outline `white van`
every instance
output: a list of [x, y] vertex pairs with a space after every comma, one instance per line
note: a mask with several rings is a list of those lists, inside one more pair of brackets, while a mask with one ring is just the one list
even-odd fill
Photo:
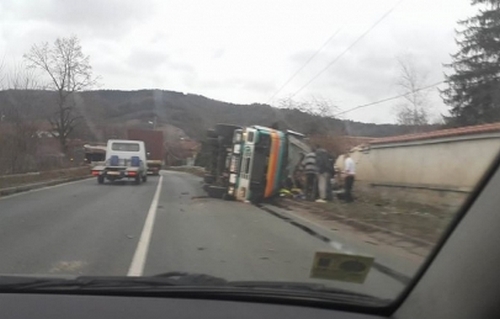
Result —
[[92, 175], [96, 176], [99, 184], [103, 184], [106, 179], [112, 182], [117, 180], [126, 179], [133, 179], [136, 184], [147, 181], [147, 163], [145, 145], [144, 141], [130, 140], [108, 140], [107, 144], [105, 165], [96, 166], [92, 170]]

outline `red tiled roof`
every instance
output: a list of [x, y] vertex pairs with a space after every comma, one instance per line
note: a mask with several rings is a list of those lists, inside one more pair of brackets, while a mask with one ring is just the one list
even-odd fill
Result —
[[414, 141], [458, 136], [480, 134], [494, 132], [500, 132], [500, 121], [495, 123], [462, 127], [458, 128], [438, 130], [430, 132], [412, 134], [388, 137], [375, 139], [369, 142], [369, 144], [384, 144], [393, 143]]
[[373, 138], [369, 137], [357, 136], [351, 136], [339, 135], [335, 136], [321, 135], [314, 135], [309, 137], [309, 145], [317, 145], [323, 148], [332, 154], [340, 154], [356, 146], [370, 142]]

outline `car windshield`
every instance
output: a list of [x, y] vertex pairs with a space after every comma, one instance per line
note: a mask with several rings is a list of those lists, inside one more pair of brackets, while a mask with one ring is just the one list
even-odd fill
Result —
[[[498, 0], [410, 0], [206, 1], [185, 0], [105, 1], [4, 1], [0, 2], [0, 253], [0, 289], [49, 290], [58, 288], [109, 291], [132, 290], [136, 293], [179, 285], [230, 289], [257, 294], [270, 291], [365, 305], [391, 303], [407, 288], [490, 167], [500, 150], [500, 4]], [[9, 276], [25, 277], [19, 287], [7, 280]]]

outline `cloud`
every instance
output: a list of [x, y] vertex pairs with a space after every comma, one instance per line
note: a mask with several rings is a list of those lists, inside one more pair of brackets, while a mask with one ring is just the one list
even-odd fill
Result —
[[[309, 92], [321, 91], [328, 92], [330, 96], [356, 95], [361, 99], [371, 99], [379, 97], [381, 92], [387, 92], [396, 76], [394, 67], [395, 59], [394, 55], [383, 50], [355, 51], [349, 52], [334, 64], [331, 64], [338, 55], [345, 50], [343, 47], [336, 50], [318, 54], [313, 63], [299, 74], [293, 81], [293, 88], [290, 92], [295, 93], [308, 83], [310, 83], [298, 93], [305, 96]], [[312, 52], [301, 52], [292, 56], [291, 60], [296, 61], [297, 69], [302, 65], [305, 57], [309, 57]]]
[[263, 91], [269, 91], [277, 88], [275, 86], [272, 82], [268, 81], [253, 80], [238, 78], [229, 78], [227, 79], [220, 79], [216, 80], [212, 79], [201, 80], [197, 83], [199, 88], [204, 89], [223, 89], [232, 90], [236, 89], [247, 94], [259, 93]]
[[154, 2], [150, 1], [118, 0], [108, 0], [104, 1], [98, 0], [76, 1], [54, 0], [49, 0], [33, 2], [26, 0], [6, 0], [3, 4], [3, 8], [8, 15], [15, 15], [16, 18], [24, 22], [35, 23], [44, 23], [56, 26], [64, 33], [70, 31], [75, 32], [83, 29], [95, 36], [100, 37], [117, 37], [126, 33], [126, 31], [134, 28], [134, 25], [144, 19], [154, 11]]
[[160, 67], [164, 64], [169, 62], [169, 56], [164, 52], [149, 49], [145, 48], [140, 48], [132, 51], [129, 55], [127, 62], [129, 66], [143, 70], [145, 69], [149, 70], [152, 69], [156, 69]]
[[[410, 55], [414, 58], [415, 66], [422, 75], [428, 75], [425, 84], [432, 84], [443, 79], [443, 63], [449, 62], [449, 52], [453, 52], [454, 48], [453, 29], [439, 28], [429, 25], [411, 24], [404, 28], [398, 28], [382, 27], [374, 30], [372, 34], [364, 38], [344, 54], [345, 50], [351, 45], [363, 29], [358, 33], [348, 30], [335, 39], [308, 64], [289, 85], [283, 94], [295, 93], [303, 87], [296, 99], [312, 95], [323, 94], [338, 101], [341, 108], [346, 109], [397, 95], [401, 92], [396, 83], [400, 76], [398, 68], [397, 57], [406, 54]], [[350, 113], [346, 116], [355, 115], [357, 119], [362, 119], [367, 121], [386, 122], [394, 121], [391, 103]], [[289, 59], [292, 63], [294, 69], [299, 69], [315, 51], [311, 50], [303, 50], [290, 55]], [[436, 113], [445, 112], [446, 109], [436, 90], [429, 90], [429, 98]], [[304, 88], [311, 79], [315, 79]], [[318, 75], [326, 68], [323, 73]]]
[[224, 48], [220, 48], [216, 50], [215, 50], [212, 55], [212, 59], [216, 60], [222, 58], [224, 55], [226, 50]]
[[[127, 89], [160, 88], [193, 93], [235, 103], [265, 103], [288, 78], [337, 30], [342, 30], [305, 69], [278, 94], [276, 100], [295, 92], [314, 77], [374, 23], [384, 13], [398, 0], [360, 1], [314, 0], [291, 3], [287, 0], [268, 1], [264, 0], [245, 1], [231, 0], [198, 1], [192, 0], [95, 0], [83, 1], [41, 0], [34, 2], [27, 0], [1, 0], [0, 5], [0, 58], [4, 56], [6, 62], [19, 60], [32, 44], [46, 41], [52, 44], [56, 38], [75, 35], [80, 38], [84, 53], [90, 55], [95, 74], [102, 76], [103, 88]], [[300, 100], [320, 96], [333, 101], [343, 109], [371, 102], [397, 94], [396, 80], [398, 76], [396, 58], [399, 54], [408, 52], [415, 56], [419, 68], [428, 72], [428, 82], [434, 82], [443, 78], [443, 63], [449, 62], [449, 54], [456, 50], [453, 31], [457, 21], [475, 12], [467, 1], [441, 0], [438, 5], [432, 0], [404, 1], [382, 22], [331, 67], [300, 92], [296, 98]], [[393, 121], [390, 104], [346, 114], [356, 120]], [[433, 102], [442, 103], [434, 91]]]
[[258, 93], [263, 92], [271, 91], [276, 89], [276, 87], [272, 82], [268, 81], [251, 80], [249, 81], [242, 81], [243, 87], [245, 89], [251, 91], [260, 92]]

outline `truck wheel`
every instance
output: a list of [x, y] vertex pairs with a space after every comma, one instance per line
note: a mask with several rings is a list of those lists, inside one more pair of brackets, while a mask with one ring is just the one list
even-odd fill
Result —
[[141, 181], [141, 177], [140, 176], [136, 176], [135, 179], [134, 183], [137, 185], [140, 185]]
[[219, 145], [219, 141], [217, 137], [216, 138], [208, 137], [206, 140], [206, 142], [209, 146], [214, 147], [218, 147]]
[[204, 177], [204, 182], [208, 184], [211, 184], [215, 182], [215, 176], [213, 175], [206, 174]]
[[227, 124], [217, 124], [214, 129], [215, 133], [219, 136], [221, 136], [226, 140], [232, 140], [234, 131], [237, 129], [241, 129], [241, 127], [239, 126]]
[[223, 187], [210, 185], [210, 186], [207, 187], [207, 193], [209, 197], [215, 198], [222, 199], [227, 190], [226, 187]]
[[104, 182], [104, 176], [100, 175], [97, 177], [98, 184], [103, 184]]
[[142, 177], [142, 182], [146, 182], [147, 180], [147, 174]]
[[214, 129], [208, 129], [206, 133], [206, 136], [209, 138], [217, 138], [218, 136]]

